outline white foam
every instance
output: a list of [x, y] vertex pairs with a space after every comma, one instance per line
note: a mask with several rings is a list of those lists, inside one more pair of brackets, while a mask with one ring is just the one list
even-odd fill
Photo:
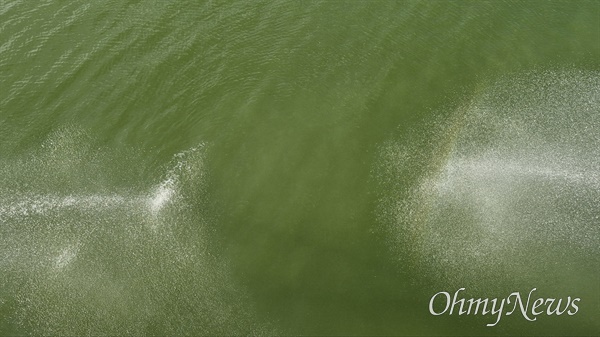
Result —
[[[599, 220], [596, 207], [600, 201], [600, 146], [598, 112], [600, 108], [600, 74], [564, 73], [548, 73], [527, 74], [520, 78], [503, 80], [473, 99], [471, 104], [456, 111], [460, 123], [447, 122], [426, 126], [433, 135], [416, 132], [402, 141], [389, 143], [383, 149], [382, 181], [388, 190], [381, 201], [380, 218], [392, 232], [392, 245], [404, 255], [418, 256], [420, 267], [438, 278], [464, 286], [468, 282], [476, 282], [484, 276], [508, 274], [525, 278], [535, 269], [550, 266], [543, 257], [558, 253], [562, 258], [583, 261], [580, 256], [586, 256], [592, 261], [597, 260], [600, 252]], [[406, 178], [414, 180], [399, 181], [398, 177]], [[545, 247], [563, 247], [549, 250]]]
[[51, 213], [77, 209], [83, 211], [101, 211], [112, 208], [132, 206], [138, 203], [142, 199], [138, 196], [130, 196], [114, 194], [106, 195], [101, 194], [60, 196], [56, 195], [22, 194], [18, 194], [8, 198], [3, 201], [3, 205], [0, 209], [0, 220], [10, 218], [48, 215]]
[[156, 218], [166, 206], [173, 202], [176, 198], [181, 180], [184, 175], [189, 175], [188, 179], [202, 179], [202, 173], [197, 171], [202, 168], [202, 163], [194, 161], [202, 158], [192, 157], [203, 147], [198, 147], [175, 155], [172, 167], [166, 172], [164, 180], [152, 189], [150, 193], [112, 194], [72, 194], [64, 196], [51, 194], [23, 193], [9, 193], [9, 195], [0, 195], [2, 202], [0, 206], [0, 221], [13, 218], [50, 215], [54, 213], [72, 210], [77, 210], [86, 212], [103, 211], [118, 208], [128, 208], [133, 212], [139, 213], [141, 205], [145, 205], [143, 212], [147, 212], [152, 218]]
[[175, 194], [175, 185], [173, 179], [167, 179], [156, 188], [154, 192], [149, 198], [148, 202], [150, 207], [150, 212], [154, 215], [158, 214], [163, 208], [167, 203], [169, 203]]
[[200, 180], [195, 183], [202, 183], [203, 175], [201, 170], [202, 166], [202, 159], [195, 156], [201, 153], [202, 145], [180, 153], [174, 156], [174, 161], [171, 168], [167, 172], [163, 181], [155, 187], [147, 198], [147, 202], [150, 213], [155, 217], [169, 204], [177, 197], [178, 192], [181, 188], [180, 183], [184, 176], [191, 180]]
[[79, 244], [69, 246], [65, 247], [59, 255], [55, 259], [54, 264], [55, 270], [61, 270], [65, 268], [74, 261], [77, 255], [79, 248]]
[[176, 155], [162, 176], [149, 185], [133, 178], [134, 186], [119, 186], [118, 190], [101, 183], [114, 181], [111, 175], [117, 173], [118, 177], [131, 176], [127, 170], [135, 165], [112, 165], [115, 161], [105, 153], [98, 153], [88, 144], [70, 136], [74, 132], [62, 132], [48, 141], [43, 149], [19, 159], [0, 159], [0, 257], [2, 290], [14, 305], [14, 320], [23, 330], [33, 335], [142, 334], [155, 326], [166, 334], [180, 334], [179, 322], [184, 322], [193, 334], [204, 335], [227, 332], [234, 335], [262, 328], [246, 298], [246, 293], [230, 279], [226, 259], [208, 253], [210, 244], [204, 226], [207, 221], [199, 211], [196, 202], [203, 196], [204, 174], [202, 146]]

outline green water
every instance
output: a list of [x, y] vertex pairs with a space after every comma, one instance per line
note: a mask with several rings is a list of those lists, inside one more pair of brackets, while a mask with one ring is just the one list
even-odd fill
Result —
[[[597, 215], [600, 203], [600, 1], [148, 1], [0, 1], [0, 11], [0, 335], [216, 335], [349, 335], [518, 335], [529, 334], [590, 335], [600, 334], [600, 220]], [[437, 291], [454, 291], [462, 285], [480, 297], [504, 297], [515, 290], [526, 294], [535, 286], [546, 297], [581, 297], [580, 311], [574, 316], [541, 316], [533, 323], [518, 315], [505, 318], [495, 327], [486, 327], [490, 316], [431, 316], [428, 301]]]

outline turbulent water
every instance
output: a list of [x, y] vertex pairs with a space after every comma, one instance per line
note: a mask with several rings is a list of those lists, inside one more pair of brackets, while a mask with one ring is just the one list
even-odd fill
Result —
[[[391, 190], [383, 202], [382, 215], [398, 245], [417, 255], [421, 270], [434, 275], [442, 284], [478, 288], [482, 290], [524, 283], [534, 285], [544, 278], [566, 279], [552, 287], [584, 287], [598, 281], [597, 274], [588, 272], [600, 265], [600, 220], [598, 209], [600, 202], [600, 110], [600, 73], [570, 72], [514, 75], [503, 79], [480, 92], [465, 106], [458, 109], [446, 119], [436, 121], [427, 126], [433, 136], [417, 141], [406, 139], [391, 142], [383, 148], [384, 174], [391, 180], [410, 170], [419, 171], [415, 183]], [[420, 141], [431, 143], [431, 152], [425, 150], [428, 146]], [[598, 296], [594, 288], [588, 296]]]
[[225, 263], [207, 249], [209, 237], [207, 225], [208, 214], [201, 208], [205, 181], [204, 145], [176, 154], [159, 181], [150, 184], [144, 189], [126, 186], [110, 188], [110, 184], [98, 183], [107, 179], [105, 175], [112, 165], [135, 174], [138, 169], [128, 169], [120, 164], [131, 165], [125, 158], [114, 159], [102, 151], [86, 147], [87, 138], [78, 132], [62, 131], [50, 136], [37, 151], [1, 165], [2, 185], [0, 216], [3, 244], [1, 248], [3, 273], [8, 278], [2, 281], [3, 304], [10, 304], [14, 310], [5, 319], [36, 335], [127, 334], [224, 334], [269, 333], [265, 325], [261, 326], [249, 311], [244, 292], [232, 286]]
[[[600, 333], [597, 317], [600, 299], [600, 3], [593, 1], [429, 1], [137, 1], [71, 2], [0, 0], [0, 335], [486, 335], [536, 334], [591, 335]], [[535, 323], [513, 316], [492, 328], [485, 326], [490, 317], [433, 316], [426, 310], [432, 294], [463, 287], [478, 297], [495, 297], [536, 288], [547, 297], [581, 297], [578, 315], [540, 317]]]

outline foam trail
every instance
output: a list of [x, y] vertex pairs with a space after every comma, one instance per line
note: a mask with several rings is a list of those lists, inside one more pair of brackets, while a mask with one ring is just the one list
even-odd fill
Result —
[[175, 162], [172, 167], [168, 169], [164, 179], [147, 193], [132, 194], [74, 194], [63, 196], [50, 194], [46, 195], [34, 194], [16, 194], [5, 191], [0, 209], [0, 221], [12, 218], [48, 215], [54, 213], [63, 211], [76, 210], [88, 212], [99, 211], [105, 211], [118, 208], [128, 208], [137, 212], [140, 208], [156, 218], [164, 208], [176, 198], [182, 175], [193, 173], [195, 164], [191, 163], [189, 156], [194, 153], [198, 152], [199, 148], [194, 148], [175, 155]]
[[555, 168], [541, 165], [534, 165], [517, 161], [504, 160], [495, 158], [462, 158], [450, 160], [443, 171], [443, 174], [450, 176], [455, 175], [460, 175], [469, 176], [472, 180], [481, 179], [493, 179], [504, 178], [538, 180], [539, 179], [573, 185], [581, 185], [597, 189], [600, 188], [600, 176], [591, 172], [586, 172], [583, 170], [577, 170], [558, 167]]
[[99, 194], [95, 195], [70, 195], [66, 196], [46, 195], [34, 195], [23, 196], [14, 201], [5, 202], [0, 208], [0, 220], [9, 218], [22, 217], [41, 215], [47, 215], [52, 212], [57, 212], [75, 209], [85, 211], [103, 211], [113, 208], [124, 207], [141, 203], [144, 199], [140, 197], [125, 196], [116, 194], [104, 195]]
[[75, 195], [75, 194], [66, 196], [33, 194], [13, 196], [9, 198], [5, 198], [0, 207], [0, 223], [6, 220], [37, 216], [45, 216], [67, 211], [99, 212], [103, 212], [115, 209], [128, 209], [132, 212], [145, 212], [154, 217], [157, 217], [167, 204], [171, 203], [176, 194], [176, 184], [177, 180], [173, 177], [169, 177], [154, 188], [152, 193], [144, 193], [137, 195], [105, 194]]

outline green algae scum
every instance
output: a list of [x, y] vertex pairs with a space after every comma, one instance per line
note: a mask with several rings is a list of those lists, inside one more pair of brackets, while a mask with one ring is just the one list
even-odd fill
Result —
[[189, 0], [69, 1], [0, 0], [0, 336], [33, 335], [38, 336], [393, 335], [425, 336], [468, 335], [600, 335], [600, 1], [193, 1]]

